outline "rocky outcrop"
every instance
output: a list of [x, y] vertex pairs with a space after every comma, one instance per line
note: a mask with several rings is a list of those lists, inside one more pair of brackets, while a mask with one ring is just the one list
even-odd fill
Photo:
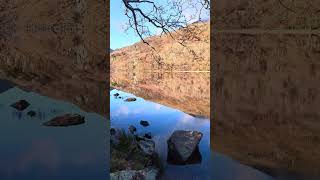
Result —
[[110, 175], [111, 179], [135, 180], [138, 179], [144, 180], [145, 179], [155, 180], [160, 172], [159, 158], [155, 150], [155, 145], [154, 141], [140, 137], [131, 133], [127, 133], [123, 130], [111, 128], [110, 134], [111, 134], [110, 142], [111, 150], [111, 163], [110, 161], [111, 169], [110, 167], [111, 172]]
[[43, 125], [48, 126], [68, 126], [77, 125], [85, 123], [84, 117], [78, 114], [67, 114], [60, 116], [56, 117], [51, 120], [47, 122], [43, 123]]
[[111, 180], [156, 180], [159, 173], [159, 170], [155, 168], [145, 168], [147, 169], [137, 171], [135, 170], [127, 170], [119, 171], [114, 173], [110, 173], [110, 176]]

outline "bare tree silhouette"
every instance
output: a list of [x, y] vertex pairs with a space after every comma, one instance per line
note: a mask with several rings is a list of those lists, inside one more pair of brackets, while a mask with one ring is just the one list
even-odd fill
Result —
[[[172, 37], [171, 32], [176, 32], [177, 29], [186, 28], [189, 23], [196, 21], [201, 21], [201, 16], [204, 10], [210, 10], [210, 0], [167, 0], [166, 3], [159, 3], [159, 1], [153, 0], [122, 0], [125, 7], [125, 14], [128, 18], [128, 25], [127, 29], [131, 28], [134, 30], [143, 42], [149, 45], [145, 38], [153, 34], [150, 29], [151, 25], [154, 29], [155, 28], [161, 32], [160, 37], [164, 34], [168, 34]], [[191, 11], [192, 9], [192, 15], [188, 18], [186, 14]]]

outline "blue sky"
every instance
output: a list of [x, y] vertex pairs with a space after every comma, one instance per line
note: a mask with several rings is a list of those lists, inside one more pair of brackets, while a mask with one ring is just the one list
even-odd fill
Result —
[[[140, 39], [132, 29], [130, 29], [127, 31], [125, 31], [126, 24], [128, 20], [124, 13], [124, 5], [123, 5], [121, 0], [111, 0], [110, 3], [110, 48], [114, 50], [120, 48], [131, 45], [139, 41], [140, 41]], [[191, 11], [185, 12], [187, 14], [185, 15], [193, 14], [195, 14]], [[151, 31], [156, 32], [155, 28], [150, 27]], [[208, 18], [207, 15], [204, 14], [204, 18]], [[160, 2], [166, 2], [164, 1], [157, 1]]]
[[140, 40], [131, 29], [127, 32], [124, 32], [125, 27], [124, 26], [127, 21], [128, 21], [126, 16], [124, 14], [124, 8], [121, 0], [111, 0], [110, 5], [110, 34], [111, 38], [110, 41], [110, 45], [111, 49], [115, 49], [127, 46], [139, 41]]

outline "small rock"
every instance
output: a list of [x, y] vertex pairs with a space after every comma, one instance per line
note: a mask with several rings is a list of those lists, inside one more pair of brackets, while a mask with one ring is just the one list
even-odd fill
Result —
[[119, 96], [119, 93], [115, 93], [114, 95], [115, 97]]
[[135, 133], [137, 129], [135, 129], [137, 128], [132, 125], [130, 125], [129, 128], [128, 128], [130, 133], [133, 134], [134, 134], [134, 131]]
[[111, 136], [116, 134], [116, 130], [113, 128], [110, 129], [110, 134]]
[[181, 159], [181, 161], [187, 161], [189, 158], [197, 148], [200, 141], [202, 137], [202, 133], [201, 132], [193, 131], [189, 131], [177, 130], [171, 135], [167, 142], [168, 146], [168, 151], [170, 151], [176, 154], [175, 156]]
[[140, 123], [141, 125], [145, 127], [148, 126], [149, 126], [149, 125], [148, 121], [141, 120]]
[[27, 115], [31, 116], [29, 117], [34, 117], [36, 114], [36, 112], [32, 110], [27, 113]]
[[29, 103], [25, 100], [21, 100], [11, 105], [11, 107], [12, 107], [20, 111], [22, 111], [26, 109], [30, 104], [31, 103]]
[[146, 140], [142, 140], [138, 142], [139, 147], [141, 148], [144, 153], [148, 155], [152, 155], [155, 151], [155, 145], [154, 141], [145, 139]]
[[150, 131], [148, 134], [147, 132], [144, 136], [145, 138], [150, 139], [152, 138]]
[[121, 131], [122, 130], [111, 128], [110, 131], [110, 144], [113, 145], [118, 145], [120, 143]]
[[49, 121], [44, 123], [43, 125], [48, 126], [64, 126], [77, 125], [85, 123], [84, 117], [78, 114], [67, 114], [60, 116], [56, 117]]
[[129, 102], [136, 101], [136, 98], [128, 98], [124, 101]]

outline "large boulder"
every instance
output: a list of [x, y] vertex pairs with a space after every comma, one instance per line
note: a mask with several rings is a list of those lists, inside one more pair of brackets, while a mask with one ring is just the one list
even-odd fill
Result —
[[20, 100], [16, 102], [11, 105], [11, 107], [15, 108], [16, 110], [21, 111], [25, 110], [30, 104], [30, 103], [25, 100]]
[[66, 115], [58, 116], [47, 122], [43, 123], [43, 125], [48, 126], [66, 126], [77, 125], [85, 123], [84, 117], [78, 114], [64, 114]]
[[[174, 164], [186, 164], [190, 163], [190, 159], [193, 163], [196, 160], [193, 160], [195, 155], [199, 157], [199, 152], [198, 145], [202, 137], [203, 136], [201, 132], [194, 131], [190, 131], [176, 130], [170, 137], [167, 141], [168, 147], [168, 163], [173, 162], [169, 160], [173, 157], [174, 157]], [[201, 159], [201, 154], [200, 157]]]

